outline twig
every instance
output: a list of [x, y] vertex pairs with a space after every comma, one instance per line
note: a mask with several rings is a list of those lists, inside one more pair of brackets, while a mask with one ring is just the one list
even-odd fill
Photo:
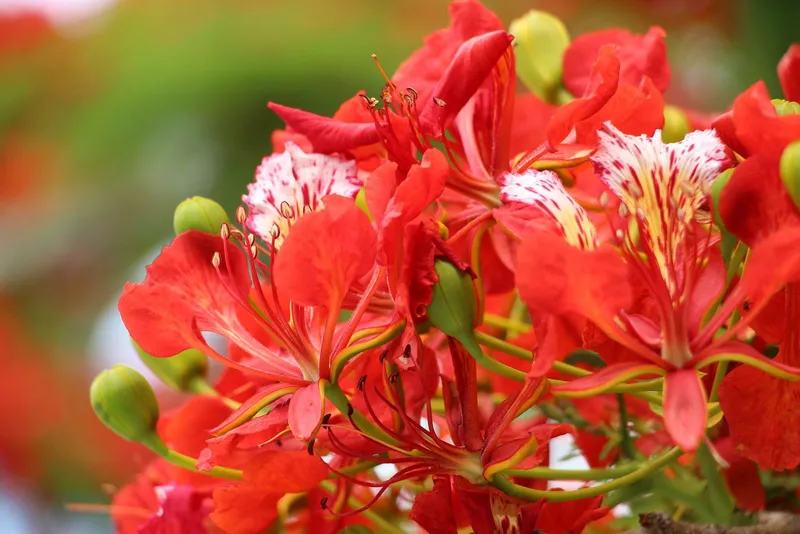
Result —
[[726, 526], [690, 523], [674, 520], [665, 514], [657, 513], [641, 514], [640, 519], [640, 528], [634, 531], [630, 531], [626, 534], [800, 534], [800, 517], [784, 512], [761, 512], [758, 516], [758, 521], [755, 525], [741, 526]]

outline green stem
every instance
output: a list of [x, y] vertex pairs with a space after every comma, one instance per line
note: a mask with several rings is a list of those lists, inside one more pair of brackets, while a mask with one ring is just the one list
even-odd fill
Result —
[[577, 500], [591, 497], [595, 497], [637, 482], [651, 474], [664, 468], [682, 454], [682, 450], [676, 447], [652, 461], [644, 464], [634, 471], [612, 481], [594, 486], [569, 491], [537, 490], [517, 485], [504, 476], [498, 474], [492, 478], [491, 485], [512, 497], [533, 501], [541, 499], [546, 499], [551, 502], [560, 502]]
[[626, 406], [624, 396], [621, 394], [617, 394], [620, 418], [620, 448], [625, 458], [632, 459], [636, 457], [636, 450], [630, 437], [628, 430], [628, 419]]
[[524, 382], [526, 378], [526, 373], [504, 364], [486, 355], [482, 350], [475, 336], [467, 335], [456, 338], [473, 358], [477, 364], [493, 373], [500, 375], [519, 382]]
[[238, 409], [241, 405], [241, 403], [229, 398], [222, 396], [208, 383], [204, 377], [198, 376], [191, 380], [188, 388], [191, 393], [210, 396], [218, 397], [227, 405], [234, 410]]
[[718, 394], [718, 391], [725, 376], [727, 372], [729, 362], [728, 360], [724, 360], [718, 363], [711, 390], [709, 396], [709, 402], [716, 402]]
[[169, 449], [166, 454], [161, 456], [167, 461], [172, 464], [190, 471], [208, 476], [230, 480], [242, 480], [244, 473], [240, 470], [217, 466], [208, 471], [199, 471], [195, 466], [197, 459], [184, 455], [174, 450]]
[[337, 384], [327, 383], [325, 387], [325, 397], [332, 402], [342, 415], [348, 416], [348, 412], [352, 411], [352, 418], [355, 423], [362, 432], [378, 440], [391, 445], [397, 445], [400, 443], [385, 432], [374, 423], [353, 407], [348, 398]]
[[553, 480], [608, 480], [618, 478], [628, 474], [636, 470], [640, 466], [637, 464], [630, 464], [630, 465], [608, 468], [574, 469], [576, 470], [562, 469], [557, 469], [545, 467], [539, 467], [528, 469], [512, 469], [503, 471], [502, 475], [514, 476], [520, 478], [542, 479]]
[[[383, 517], [379, 514], [369, 509], [361, 511], [364, 517], [371, 521], [380, 532], [384, 532], [388, 534], [407, 534], [404, 530], [396, 526]], [[358, 509], [363, 507], [363, 503], [354, 497], [348, 497], [347, 503], [351, 508]], [[319, 485], [326, 491], [332, 493], [336, 493], [336, 487], [332, 482], [324, 481]]]
[[[478, 343], [527, 361], [533, 361], [533, 356], [532, 352], [503, 340], [479, 331], [475, 331], [474, 336]], [[570, 376], [583, 377], [591, 374], [591, 372], [562, 362], [555, 362], [553, 368]]]

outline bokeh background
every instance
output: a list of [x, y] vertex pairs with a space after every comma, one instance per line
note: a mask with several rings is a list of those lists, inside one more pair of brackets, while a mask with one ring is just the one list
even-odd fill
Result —
[[[264, 105], [269, 99], [327, 115], [359, 89], [378, 94], [383, 82], [369, 55], [375, 52], [390, 73], [434, 29], [447, 25], [447, 0], [0, 0], [0, 533], [111, 533], [107, 515], [66, 512], [65, 503], [108, 503], [108, 493], [128, 479], [147, 459], [142, 449], [122, 442], [95, 421], [86, 394], [91, 376], [114, 361], [136, 362], [116, 312], [116, 300], [124, 281], [141, 279], [143, 268], [172, 234], [172, 209], [181, 200], [196, 193], [218, 199], [231, 213], [262, 156], [270, 152], [270, 132], [281, 125]], [[643, 33], [653, 23], [666, 28], [674, 75], [668, 101], [706, 112], [725, 110], [737, 93], [761, 78], [780, 96], [774, 66], [792, 40], [800, 40], [800, 2], [789, 0], [485, 0], [507, 22], [531, 8], [546, 9], [562, 17], [573, 35], [615, 25]]]

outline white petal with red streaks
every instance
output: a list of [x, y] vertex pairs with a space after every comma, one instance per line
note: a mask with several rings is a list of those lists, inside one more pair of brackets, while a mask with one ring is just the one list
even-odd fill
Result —
[[285, 152], [273, 154], [263, 159], [255, 174], [255, 181], [248, 185], [248, 194], [243, 196], [243, 202], [249, 207], [247, 227], [262, 239], [279, 249], [290, 228], [303, 214], [323, 208], [322, 200], [326, 195], [334, 194], [354, 198], [362, 185], [355, 162], [334, 156], [304, 152], [295, 143], [287, 142]]
[[529, 205], [539, 210], [553, 221], [561, 230], [565, 238], [570, 245], [584, 249], [591, 249], [595, 247], [597, 238], [595, 228], [584, 209], [573, 199], [565, 189], [559, 177], [552, 171], [529, 170], [522, 174], [505, 174], [501, 191], [501, 199], [505, 204], [518, 203]]

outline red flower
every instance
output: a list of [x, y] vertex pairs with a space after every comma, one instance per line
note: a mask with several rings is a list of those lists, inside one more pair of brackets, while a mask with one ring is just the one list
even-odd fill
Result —
[[671, 77], [671, 71], [667, 60], [664, 29], [654, 26], [644, 35], [635, 35], [623, 29], [612, 29], [583, 34], [572, 41], [564, 56], [564, 70], [563, 79], [565, 87], [577, 97], [583, 96], [590, 85], [592, 67], [601, 49], [609, 45], [613, 46], [620, 63], [620, 83], [638, 87], [645, 77], [649, 78], [657, 90], [663, 93], [668, 88]]
[[[600, 147], [593, 159], [596, 171], [621, 203], [615, 241], [624, 256], [607, 246], [596, 247], [586, 218], [553, 178], [537, 178], [550, 186], [546, 189], [530, 187], [539, 193], [526, 196], [527, 203], [547, 216], [558, 232], [535, 232], [525, 239], [519, 253], [517, 270], [520, 292], [533, 311], [545, 312], [575, 324], [576, 318], [587, 318], [611, 338], [637, 355], [638, 361], [622, 362], [553, 390], [559, 394], [581, 396], [602, 392], [611, 384], [641, 375], [665, 375], [664, 412], [665, 427], [675, 442], [685, 450], [694, 450], [705, 431], [706, 394], [695, 369], [706, 366], [729, 353], [778, 374], [798, 372], [769, 360], [745, 345], [729, 342], [741, 325], [715, 340], [712, 335], [747, 296], [761, 308], [782, 284], [793, 277], [796, 266], [793, 257], [780, 262], [786, 267], [773, 271], [770, 285], [756, 288], [768, 276], [758, 265], [776, 250], [763, 249], [751, 259], [753, 266], [717, 314], [704, 322], [703, 316], [722, 290], [724, 275], [718, 253], [710, 246], [714, 236], [700, 229], [694, 219], [706, 200], [702, 193], [726, 164], [725, 152], [712, 132], [693, 133], [680, 143], [665, 146], [657, 139], [627, 137], [608, 125], [600, 135]], [[631, 281], [637, 279], [648, 288], [660, 311], [661, 325], [626, 311], [631, 305]], [[628, 232], [629, 217], [635, 217], [639, 237], [637, 245]], [[551, 353], [540, 351], [539, 361], [547, 357], [551, 361], [565, 352]], [[546, 332], [538, 336], [542, 347], [546, 345]], [[539, 371], [546, 371], [548, 366], [540, 362]]]
[[[330, 374], [333, 351], [343, 348], [361, 317], [357, 313], [349, 326], [337, 332], [338, 316], [350, 287], [371, 270], [375, 257], [375, 235], [367, 218], [351, 201], [332, 193], [356, 194], [354, 165], [329, 156], [307, 155], [291, 144], [286, 152], [265, 158], [245, 199], [252, 207], [249, 218], [240, 210], [238, 218], [266, 241], [264, 249], [255, 243], [255, 235], [232, 231], [224, 225], [221, 239], [194, 231], [179, 235], [149, 268], [144, 284], [127, 284], [120, 302], [120, 311], [130, 333], [143, 349], [156, 356], [168, 357], [188, 348], [198, 349], [229, 366], [283, 384], [282, 395], [293, 394], [289, 412], [289, 425], [297, 437], [306, 441], [317, 431], [324, 409], [322, 389]], [[200, 335], [207, 330], [222, 335], [245, 354], [239, 361], [219, 354]], [[269, 265], [258, 260], [261, 253], [269, 255]], [[261, 275], [269, 281], [266, 292], [260, 279]]]

